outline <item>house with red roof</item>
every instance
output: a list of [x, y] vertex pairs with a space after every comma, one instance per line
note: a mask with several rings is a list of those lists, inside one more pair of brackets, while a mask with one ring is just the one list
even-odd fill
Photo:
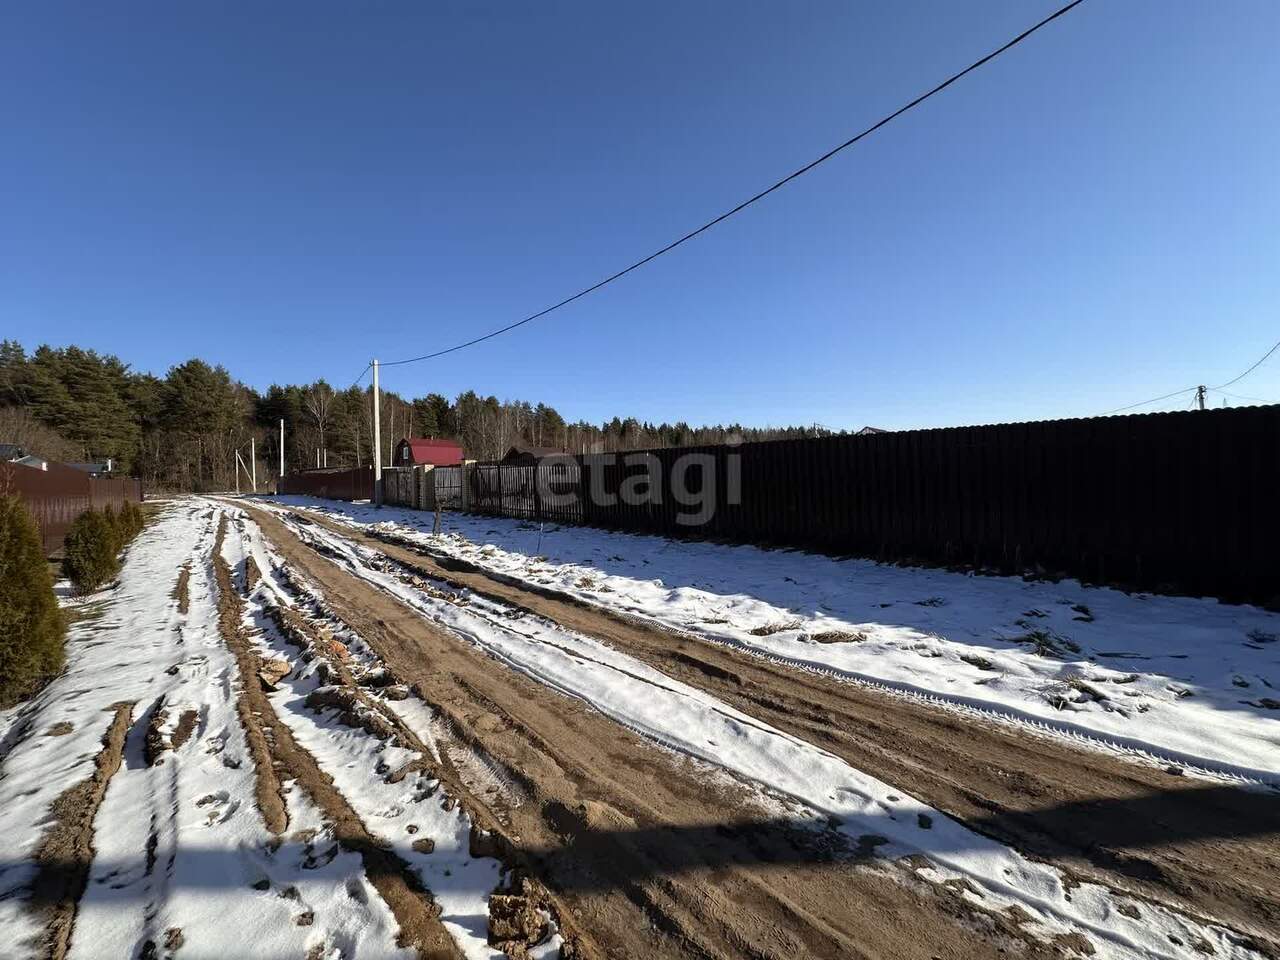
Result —
[[393, 466], [398, 467], [410, 467], [418, 465], [451, 466], [462, 464], [464, 457], [463, 448], [457, 441], [440, 439], [414, 438], [403, 438], [395, 445]]

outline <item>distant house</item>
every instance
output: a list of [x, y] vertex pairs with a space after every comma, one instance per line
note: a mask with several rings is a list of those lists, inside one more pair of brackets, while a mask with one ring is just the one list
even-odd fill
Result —
[[857, 431], [855, 435], [862, 436], [881, 434], [889, 432], [888, 430], [868, 425]]
[[48, 470], [49, 461], [34, 454], [29, 453], [19, 445], [11, 443], [0, 443], [0, 462], [15, 463], [44, 471]]
[[408, 467], [420, 465], [451, 466], [461, 464], [464, 458], [463, 448], [457, 441], [449, 440], [418, 438], [404, 438], [399, 441], [394, 450], [393, 465], [397, 467]]
[[500, 463], [507, 465], [535, 465], [544, 459], [550, 457], [560, 457], [565, 455], [563, 451], [555, 448], [534, 446], [520, 442], [511, 446], [507, 453], [501, 458]]
[[113, 459], [109, 458], [101, 462], [70, 462], [65, 464], [65, 466], [87, 473], [94, 477], [99, 477], [113, 473], [114, 464]]

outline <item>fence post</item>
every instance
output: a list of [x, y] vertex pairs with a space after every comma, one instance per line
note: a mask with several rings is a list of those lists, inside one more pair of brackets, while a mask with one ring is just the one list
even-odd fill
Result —
[[434, 465], [423, 465], [418, 476], [418, 499], [419, 509], [426, 510], [434, 510], [436, 503]]
[[470, 482], [473, 472], [475, 460], [464, 460], [460, 468], [460, 495], [462, 511], [469, 512], [471, 507], [471, 501]]

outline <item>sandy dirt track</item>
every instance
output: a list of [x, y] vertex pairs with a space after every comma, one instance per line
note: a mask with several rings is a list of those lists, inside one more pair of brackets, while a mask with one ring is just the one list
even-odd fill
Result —
[[[574, 918], [607, 955], [782, 956], [991, 956], [1000, 951], [1062, 953], [1070, 946], [1021, 943], [1016, 923], [971, 908], [945, 890], [909, 881], [889, 863], [823, 848], [820, 834], [777, 830], [772, 818], [734, 790], [576, 703], [508, 671], [312, 552], [266, 511], [252, 510], [254, 518], [290, 563], [319, 585], [336, 612], [375, 646], [389, 667], [448, 717], [456, 731], [504, 770], [528, 800], [514, 805], [473, 797], [492, 809]], [[898, 786], [981, 832], [1117, 889], [1226, 922], [1271, 941], [1279, 924], [1268, 882], [1280, 864], [1273, 797], [1202, 783], [938, 710], [654, 629], [556, 595], [512, 585], [466, 567], [334, 527], [339, 532], [433, 576], [519, 606], [607, 643]]]
[[1071, 746], [1052, 738], [1022, 735], [1000, 724], [974, 723], [951, 712], [740, 653], [715, 644], [668, 632], [555, 592], [494, 577], [462, 561], [375, 538], [311, 517], [345, 535], [379, 547], [389, 556], [433, 576], [538, 613], [562, 625], [599, 638], [778, 727], [828, 749], [855, 765], [924, 799], [974, 829], [1107, 884], [1217, 917], [1273, 940], [1280, 938], [1280, 910], [1272, 879], [1280, 870], [1280, 801], [1272, 794], [1189, 780], [1178, 774]]
[[[288, 826], [280, 791], [280, 778], [290, 779], [303, 789], [333, 823], [335, 839], [346, 849], [361, 855], [366, 875], [392, 911], [400, 927], [399, 940], [428, 960], [456, 960], [461, 956], [447, 931], [443, 928], [406, 865], [393, 852], [383, 849], [365, 828], [357, 814], [308, 753], [297, 746], [287, 727], [278, 720], [261, 684], [254, 681], [262, 665], [246, 639], [242, 625], [243, 602], [233, 582], [228, 566], [220, 555], [214, 561], [219, 587], [219, 630], [236, 659], [242, 678], [248, 678], [239, 691], [238, 711], [254, 757], [259, 808], [273, 833], [282, 833]], [[225, 515], [218, 528], [218, 546], [227, 532]]]

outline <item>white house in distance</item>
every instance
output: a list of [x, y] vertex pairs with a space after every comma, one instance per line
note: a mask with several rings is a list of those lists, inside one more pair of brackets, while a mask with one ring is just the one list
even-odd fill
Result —
[[110, 475], [113, 471], [114, 463], [111, 458], [107, 458], [104, 462], [71, 462], [64, 464], [68, 467], [88, 473], [95, 478], [106, 475]]

